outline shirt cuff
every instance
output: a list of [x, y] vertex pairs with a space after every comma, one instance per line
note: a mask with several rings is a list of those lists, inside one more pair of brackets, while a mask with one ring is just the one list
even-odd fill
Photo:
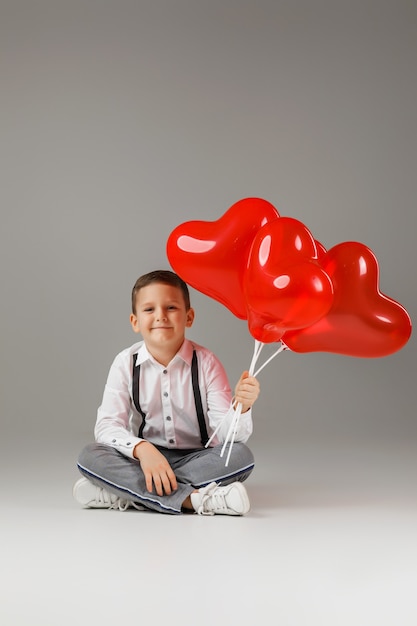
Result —
[[126, 438], [114, 437], [110, 439], [109, 444], [112, 447], [116, 449], [124, 455], [130, 458], [135, 458], [133, 455], [135, 446], [143, 440], [143, 439], [137, 437], [131, 436], [133, 437]]

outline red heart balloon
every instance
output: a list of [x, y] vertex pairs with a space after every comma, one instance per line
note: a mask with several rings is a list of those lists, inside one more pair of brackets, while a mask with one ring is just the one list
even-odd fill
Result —
[[247, 302], [249, 330], [254, 338], [264, 343], [278, 341], [287, 330], [300, 328], [312, 324], [328, 312], [333, 298], [333, 288], [329, 277], [318, 263], [318, 252], [314, 238], [304, 224], [292, 218], [281, 217], [262, 227], [255, 236], [250, 253], [247, 269], [244, 276], [244, 290]]
[[315, 240], [317, 251], [319, 265], [322, 261], [327, 251], [323, 244], [321, 244], [321, 242], [317, 240]]
[[331, 308], [325, 316], [314, 324], [306, 328], [286, 332], [282, 338], [283, 343], [295, 352], [327, 351], [357, 357], [381, 357], [392, 353], [403, 347], [411, 335], [411, 320], [406, 310], [402, 306], [379, 291], [379, 271], [377, 259], [372, 251], [363, 244], [356, 242], [345, 242], [337, 245], [328, 251], [322, 261], [322, 266], [331, 278], [334, 289], [334, 300]]
[[256, 233], [263, 225], [278, 218], [279, 214], [275, 207], [267, 201], [259, 198], [245, 198], [232, 205], [221, 218], [215, 221], [191, 221], [181, 224], [172, 231], [167, 242], [167, 256], [174, 271], [191, 286], [223, 304], [240, 319], [246, 319], [246, 307], [242, 284], [251, 244]]

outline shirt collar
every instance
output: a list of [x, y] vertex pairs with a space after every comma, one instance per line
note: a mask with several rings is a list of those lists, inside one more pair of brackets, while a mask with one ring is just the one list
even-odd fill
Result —
[[194, 347], [192, 343], [189, 340], [185, 339], [180, 349], [174, 358], [174, 360], [180, 358], [186, 363], [190, 366], [191, 366], [192, 359]]
[[[193, 352], [194, 348], [192, 343], [189, 340], [185, 339], [180, 349], [175, 356], [172, 362], [174, 362], [180, 359], [190, 366], [191, 366]], [[142, 342], [140, 346], [137, 351], [138, 356], [136, 362], [136, 366], [141, 364], [148, 360], [162, 367], [162, 365], [156, 362], [146, 347], [145, 342]]]

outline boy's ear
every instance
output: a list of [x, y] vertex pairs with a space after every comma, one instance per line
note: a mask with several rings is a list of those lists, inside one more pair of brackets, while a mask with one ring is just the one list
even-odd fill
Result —
[[140, 333], [139, 322], [137, 316], [132, 313], [130, 316], [130, 321], [132, 328], [135, 333]]
[[191, 308], [187, 311], [186, 320], [186, 327], [191, 327], [193, 323], [195, 315], [195, 312], [193, 308]]

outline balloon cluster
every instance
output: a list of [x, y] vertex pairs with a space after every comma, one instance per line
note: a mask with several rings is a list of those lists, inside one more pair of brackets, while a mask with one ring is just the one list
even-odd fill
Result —
[[248, 322], [248, 328], [255, 341], [262, 344], [280, 341], [284, 347], [299, 353], [325, 351], [356, 357], [383, 357], [399, 350], [405, 345], [411, 334], [411, 320], [403, 306], [380, 292], [378, 263], [375, 255], [366, 245], [356, 242], [343, 242], [328, 250], [315, 239], [307, 227], [299, 221], [290, 217], [282, 217], [271, 203], [259, 198], [245, 198], [232, 205], [221, 218], [215, 221], [190, 221], [177, 226], [167, 240], [167, 256], [174, 271], [192, 287], [224, 304], [235, 316]]
[[[356, 357], [382, 357], [397, 351], [405, 345], [411, 334], [411, 320], [406, 310], [397, 302], [380, 292], [378, 262], [372, 251], [366, 246], [357, 242], [343, 242], [327, 250], [300, 221], [289, 217], [281, 217], [275, 207], [267, 201], [259, 198], [246, 198], [237, 202], [217, 221], [191, 221], [181, 224], [172, 231], [167, 242], [167, 255], [172, 268], [188, 284], [226, 306], [235, 316], [248, 322], [248, 328], [255, 341], [253, 355], [248, 374], [257, 375], [277, 354], [288, 349], [300, 353], [324, 351]], [[236, 410], [230, 407], [231, 422], [221, 452], [222, 457], [230, 441], [226, 465], [228, 464], [243, 406], [239, 405]], [[255, 367], [263, 345], [280, 341], [279, 349], [255, 372]], [[221, 425], [220, 423], [205, 447], [210, 444]]]

